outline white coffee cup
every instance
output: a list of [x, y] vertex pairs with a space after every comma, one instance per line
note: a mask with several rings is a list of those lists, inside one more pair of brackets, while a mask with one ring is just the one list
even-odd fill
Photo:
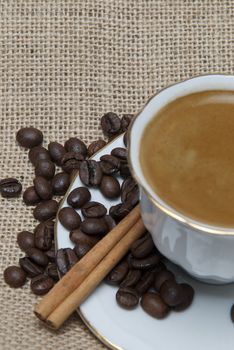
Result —
[[161, 253], [173, 262], [180, 266], [193, 276], [205, 282], [218, 284], [234, 282], [234, 228], [226, 228], [213, 226], [194, 220], [179, 212], [164, 202], [153, 190], [147, 181], [142, 170], [139, 158], [141, 139], [146, 126], [156, 115], [159, 110], [177, 98], [193, 93], [212, 90], [225, 90], [234, 91], [234, 76], [228, 75], [205, 75], [190, 79], [168, 87], [159, 92], [149, 100], [142, 111], [136, 116], [129, 129], [129, 158], [131, 170], [133, 175], [140, 187], [141, 198], [140, 200], [142, 217], [145, 225], [151, 234], [155, 244]]

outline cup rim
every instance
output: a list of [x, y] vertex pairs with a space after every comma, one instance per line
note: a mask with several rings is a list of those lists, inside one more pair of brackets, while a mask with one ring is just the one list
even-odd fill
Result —
[[[136, 121], [142, 114], [148, 105], [157, 97], [165, 91], [176, 86], [199, 78], [218, 77], [222, 77], [226, 78], [229, 77], [234, 79], [234, 75], [230, 74], [214, 74], [206, 74], [194, 76], [169, 85], [161, 89], [156, 93], [149, 98], [145, 104], [140, 110], [134, 117], [131, 122], [128, 129], [128, 158], [130, 170], [133, 177], [137, 182], [146, 194], [149, 200], [157, 207], [167, 215], [175, 220], [180, 222], [185, 225], [208, 234], [217, 235], [221, 235], [234, 236], [234, 228], [228, 227], [224, 227], [213, 225], [208, 224], [191, 218], [183, 214], [172, 207], [163, 200], [156, 192], [152, 190], [154, 197], [146, 187], [143, 182], [145, 181], [150, 188], [152, 189], [147, 180], [142, 181], [141, 176], [138, 175], [135, 169], [131, 155], [132, 149], [132, 133], [133, 127]], [[190, 95], [185, 93], [182, 96]], [[146, 123], [144, 127], [145, 128], [148, 123]], [[207, 92], [208, 90], [202, 90]], [[174, 99], [175, 101], [178, 97]], [[230, 87], [230, 91], [232, 90]]]

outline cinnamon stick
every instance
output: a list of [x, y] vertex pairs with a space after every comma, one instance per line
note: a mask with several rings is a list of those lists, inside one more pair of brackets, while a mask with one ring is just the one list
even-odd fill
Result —
[[36, 316], [42, 320], [44, 320], [71, 294], [84, 280], [89, 274], [97, 265], [108, 253], [121, 239], [137, 221], [140, 217], [140, 208], [138, 204], [119, 224], [100, 241], [63, 277], [42, 300], [40, 303], [35, 306], [34, 312]]
[[111, 270], [121, 259], [127, 252], [131, 244], [145, 232], [145, 228], [143, 222], [139, 218], [137, 222], [129, 231], [116, 245], [103, 259], [97, 266], [86, 278], [80, 286], [76, 289], [54, 310], [49, 316], [46, 321], [47, 325], [51, 328], [58, 329], [64, 322], [80, 305], [91, 293], [95, 288], [106, 276]]

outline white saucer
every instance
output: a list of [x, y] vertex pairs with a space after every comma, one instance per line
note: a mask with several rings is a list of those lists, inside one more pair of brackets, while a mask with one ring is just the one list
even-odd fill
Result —
[[[78, 311], [79, 314], [85, 323], [94, 334], [105, 344], [112, 349], [137, 350], [204, 350], [234, 350], [234, 325], [230, 319], [230, 310], [231, 306], [234, 302], [234, 284], [222, 286], [208, 285], [197, 281], [191, 278], [177, 267], [171, 264], [168, 269], [177, 270], [178, 281], [185, 281], [191, 284], [195, 290], [195, 297], [192, 306], [186, 311], [179, 313], [171, 312], [167, 318], [163, 320], [158, 320], [151, 317], [142, 310], [140, 306], [136, 309], [131, 311], [127, 311], [122, 309], [116, 304], [115, 295], [117, 289], [102, 283], [82, 305]], [[74, 247], [69, 238], [69, 232], [57, 221], [57, 248]], [[120, 136], [97, 153], [93, 158], [97, 160], [104, 154], [108, 154], [114, 147], [123, 147], [123, 138]], [[112, 201], [108, 200], [101, 195], [99, 190], [91, 189], [92, 199], [102, 202], [107, 208], [119, 202], [118, 200]], [[83, 186], [78, 175], [67, 192], [61, 207], [67, 206], [66, 197], [76, 187]]]

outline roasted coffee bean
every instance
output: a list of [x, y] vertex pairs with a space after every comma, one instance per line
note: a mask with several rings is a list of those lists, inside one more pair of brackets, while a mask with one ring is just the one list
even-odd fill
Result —
[[27, 257], [24, 257], [19, 259], [19, 263], [21, 267], [26, 273], [30, 278], [31, 278], [43, 273], [44, 269], [44, 267], [38, 265], [32, 261], [31, 260], [31, 259]]
[[44, 178], [40, 176], [37, 176], [33, 181], [34, 187], [36, 191], [40, 198], [44, 200], [48, 200], [52, 198], [53, 193], [52, 191], [52, 187], [51, 183]]
[[48, 150], [41, 146], [37, 146], [30, 149], [28, 156], [29, 156], [29, 159], [33, 165], [36, 165], [38, 161], [43, 160], [50, 160], [50, 156]]
[[180, 284], [180, 285], [182, 289], [182, 295], [183, 293], [182, 302], [178, 305], [177, 305], [172, 309], [175, 311], [183, 311], [188, 308], [191, 304], [193, 300], [194, 294], [194, 290], [190, 285], [183, 283], [184, 284]]
[[135, 258], [144, 258], [148, 256], [152, 251], [154, 248], [155, 247], [152, 239], [150, 234], [148, 234], [140, 238], [133, 243], [130, 248], [130, 250], [132, 254]]
[[130, 269], [127, 275], [121, 283], [120, 286], [123, 287], [133, 287], [137, 284], [140, 279], [142, 275], [142, 272], [140, 270]]
[[124, 132], [128, 129], [130, 123], [133, 117], [133, 115], [131, 114], [126, 114], [122, 116], [121, 121], [121, 131]]
[[104, 155], [100, 157], [100, 167], [103, 173], [107, 175], [112, 175], [118, 172], [120, 168], [120, 160], [117, 158], [111, 155]]
[[100, 186], [100, 190], [103, 195], [107, 198], [110, 199], [117, 198], [120, 194], [120, 185], [118, 181], [115, 177], [106, 175], [102, 177], [102, 180]]
[[129, 177], [130, 175], [131, 177], [131, 173], [127, 162], [121, 162], [120, 167], [120, 176], [121, 176], [125, 179]]
[[155, 277], [155, 273], [152, 271], [145, 271], [141, 278], [137, 284], [135, 288], [139, 295], [146, 293], [153, 284]]
[[234, 323], [234, 303], [231, 308], [230, 314], [232, 322]]
[[104, 134], [108, 136], [111, 136], [119, 134], [121, 131], [121, 121], [117, 114], [116, 114], [112, 112], [107, 112], [109, 113], [104, 114], [101, 119], [101, 126]]
[[[50, 230], [50, 232], [53, 238], [54, 236], [54, 231], [55, 221], [51, 220], [48, 220], [44, 222], [44, 225], [49, 232]], [[39, 227], [40, 224], [37, 224], [39, 225], [35, 228]]]
[[49, 261], [47, 255], [46, 257], [45, 253], [40, 250], [36, 248], [32, 247], [32, 248], [27, 249], [26, 253], [27, 255], [30, 259], [32, 261], [36, 264], [40, 266], [47, 266]]
[[64, 275], [75, 265], [78, 260], [78, 259], [74, 251], [70, 248], [66, 248], [64, 249], [60, 249], [57, 251], [56, 260], [57, 267], [59, 271], [62, 275]]
[[82, 207], [81, 211], [84, 217], [89, 218], [97, 218], [105, 216], [107, 212], [107, 210], [103, 204], [93, 201], [87, 203]]
[[155, 275], [164, 270], [167, 270], [167, 268], [163, 262], [161, 261], [153, 268], [153, 273], [154, 271]]
[[139, 188], [136, 182], [132, 177], [127, 177], [123, 182], [121, 188], [121, 200], [123, 203], [128, 202], [130, 202], [133, 208], [136, 205], [139, 200]]
[[119, 262], [109, 273], [106, 277], [105, 281], [109, 284], [112, 285], [119, 285], [124, 279], [127, 275], [129, 270], [129, 268], [128, 264], [126, 260], [122, 260], [124, 261]]
[[35, 277], [31, 280], [31, 285], [30, 283], [31, 290], [34, 294], [39, 295], [43, 295], [49, 292], [49, 291], [54, 285], [54, 280], [50, 277], [46, 275], [42, 274]]
[[78, 187], [71, 191], [67, 198], [67, 203], [72, 207], [76, 209], [83, 207], [91, 198], [91, 195], [89, 190], [85, 187]]
[[171, 272], [167, 270], [162, 270], [161, 272], [157, 273], [155, 279], [154, 284], [154, 288], [155, 286], [156, 291], [160, 291], [160, 289], [163, 283], [168, 280], [174, 280], [175, 278], [172, 272]]
[[48, 149], [51, 159], [59, 166], [61, 166], [62, 158], [66, 152], [65, 148], [59, 143], [57, 142], [50, 142], [48, 145]]
[[34, 235], [36, 231], [42, 227], [46, 228], [47, 231], [50, 232], [51, 235], [53, 239], [54, 233], [54, 229], [55, 221], [51, 219], [48, 220], [43, 222], [44, 223], [40, 223], [35, 227], [34, 231]]
[[48, 180], [52, 179], [54, 177], [55, 171], [55, 166], [53, 162], [49, 160], [41, 160], [37, 162], [35, 169], [35, 174], [36, 176], [40, 176]]
[[127, 254], [127, 258], [126, 258], [130, 268], [131, 268], [131, 262], [133, 258], [134, 258], [130, 252]]
[[115, 156], [116, 157], [122, 161], [127, 161], [127, 152], [126, 148], [118, 147], [116, 148], [115, 148], [111, 151], [111, 155]]
[[136, 269], [145, 270], [151, 268], [152, 268], [158, 264], [160, 260], [160, 256], [156, 254], [152, 254], [146, 257], [141, 259], [137, 259], [135, 258], [131, 259], [131, 267]]
[[77, 245], [74, 248], [74, 250], [78, 258], [80, 259], [93, 247], [86, 243], [81, 243]]
[[119, 305], [124, 308], [129, 310], [134, 308], [138, 305], [139, 301], [139, 296], [138, 294], [134, 289], [125, 287], [120, 287], [116, 294], [116, 300], [118, 304]]
[[35, 229], [34, 234], [34, 241], [35, 247], [41, 250], [45, 251], [49, 250], [52, 246], [52, 244], [54, 236], [54, 222], [51, 220], [44, 222], [39, 224]]
[[141, 303], [143, 310], [153, 317], [159, 319], [165, 318], [169, 312], [170, 310], [168, 306], [162, 299], [159, 294], [151, 292], [148, 292], [142, 296]]
[[130, 211], [134, 208], [139, 201], [139, 188], [137, 191], [133, 191], [129, 196], [127, 201], [122, 204], [131, 210]]
[[26, 274], [20, 267], [16, 266], [8, 266], [4, 271], [4, 279], [7, 284], [11, 287], [14, 288], [18, 288], [24, 285], [26, 281]]
[[50, 249], [51, 250], [45, 251], [45, 253], [48, 258], [50, 262], [55, 262], [56, 255], [55, 252], [55, 247], [53, 243], [52, 246]]
[[22, 190], [22, 186], [20, 182], [17, 179], [13, 178], [7, 178], [0, 180], [0, 192], [3, 198], [11, 198], [18, 197], [20, 194]]
[[30, 186], [24, 191], [23, 196], [23, 200], [26, 205], [34, 205], [38, 204], [41, 200], [41, 199], [37, 193], [34, 187], [35, 186]]
[[65, 194], [70, 184], [70, 178], [69, 174], [68, 174], [64, 172], [59, 172], [61, 173], [57, 173], [52, 180], [51, 185], [52, 185], [53, 193], [60, 196]]
[[51, 230], [51, 235], [53, 233], [54, 235], [54, 229], [55, 221], [51, 220], [47, 220], [47, 221], [43, 223], [45, 224], [47, 228]]
[[38, 204], [35, 208], [33, 212], [34, 218], [37, 220], [41, 221], [45, 221], [49, 219], [53, 219], [56, 215], [58, 209], [58, 205], [57, 201], [53, 200], [47, 200], [49, 201], [44, 201]]
[[59, 279], [59, 277], [56, 264], [54, 263], [50, 264], [49, 264], [46, 269], [45, 271], [47, 275], [53, 279], [54, 281], [58, 281]]
[[16, 135], [16, 139], [20, 146], [27, 148], [32, 148], [41, 144], [43, 140], [43, 135], [41, 131], [33, 127], [26, 127], [19, 129]]
[[100, 239], [100, 237], [95, 235], [91, 236], [86, 234], [79, 229], [70, 232], [70, 238], [73, 243], [77, 245], [82, 244], [87, 244], [91, 246], [92, 248]]
[[99, 186], [101, 182], [102, 176], [102, 171], [100, 167], [99, 163], [94, 160], [85, 160], [87, 161], [83, 161], [80, 166], [80, 178], [83, 183], [87, 186]]
[[63, 171], [64, 171], [69, 174], [74, 170], [79, 170], [81, 162], [84, 160], [84, 156], [82, 154], [73, 152], [66, 152], [62, 158], [61, 164]]
[[148, 233], [142, 237], [138, 239], [130, 246], [130, 250], [133, 257], [136, 258], [144, 258], [148, 256], [153, 250], [155, 247], [152, 239], [150, 234]]
[[92, 235], [103, 235], [107, 233], [108, 232], [108, 228], [106, 222], [101, 218], [87, 218], [82, 222], [80, 227], [83, 232]]
[[160, 289], [160, 294], [164, 302], [171, 307], [176, 306], [182, 303], [183, 299], [183, 289], [180, 284], [176, 284], [178, 283], [174, 280], [166, 280], [162, 285]]
[[87, 148], [84, 142], [79, 139], [75, 137], [72, 137], [65, 142], [64, 146], [67, 152], [72, 152], [82, 154], [84, 157], [84, 159], [87, 155]]
[[103, 219], [104, 219], [108, 227], [108, 231], [110, 231], [116, 226], [116, 222], [115, 221], [110, 215], [106, 215]]
[[128, 132], [127, 131], [124, 133], [123, 140], [125, 147], [129, 146], [128, 145]]
[[105, 141], [100, 139], [101, 140], [94, 141], [89, 145], [88, 150], [88, 156], [90, 157], [97, 152], [106, 145], [106, 142]]
[[17, 236], [17, 242], [21, 250], [25, 252], [28, 248], [34, 247], [34, 237], [33, 233], [26, 231], [21, 231], [23, 232], [19, 232]]
[[64, 227], [70, 231], [79, 228], [81, 221], [80, 215], [75, 211], [75, 209], [69, 207], [65, 207], [59, 210], [58, 217], [61, 223]]
[[109, 212], [110, 216], [117, 222], [121, 221], [123, 218], [129, 214], [132, 208], [127, 204], [129, 203], [123, 203], [125, 204], [120, 203], [120, 204], [115, 205], [111, 207], [110, 206]]

